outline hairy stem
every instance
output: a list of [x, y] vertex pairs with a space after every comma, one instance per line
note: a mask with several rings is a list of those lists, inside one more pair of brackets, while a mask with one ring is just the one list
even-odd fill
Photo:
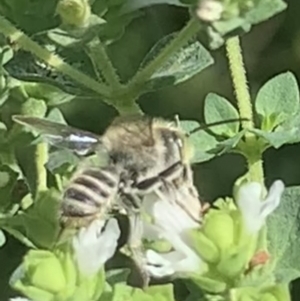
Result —
[[0, 32], [10, 39], [11, 43], [15, 43], [23, 49], [30, 52], [34, 55], [40, 59], [44, 61], [49, 65], [62, 73], [70, 77], [74, 80], [84, 85], [88, 88], [94, 91], [100, 95], [105, 99], [109, 98], [109, 89], [104, 85], [98, 82], [67, 64], [58, 56], [50, 52], [39, 45], [24, 33], [16, 28], [7, 20], [2, 16], [0, 16]]
[[7, 20], [2, 16], [0, 16], [0, 33], [4, 34], [13, 43], [15, 43], [23, 49], [30, 52], [37, 57], [45, 62], [52, 67], [95, 92], [100, 95], [102, 100], [108, 104], [113, 106], [122, 114], [140, 113], [139, 107], [135, 102], [135, 98], [128, 99], [127, 103], [123, 100], [118, 99], [114, 96], [127, 92], [120, 83], [117, 75], [106, 53], [104, 48], [97, 47], [98, 54], [93, 57], [98, 57], [97, 63], [103, 72], [104, 75], [110, 86], [110, 88], [104, 84], [99, 82], [79, 71], [63, 61], [59, 56], [50, 52], [35, 42], [24, 33], [16, 28]]
[[139, 95], [142, 86], [146, 81], [150, 79], [153, 74], [160, 68], [162, 67], [167, 60], [183, 46], [188, 42], [190, 38], [194, 36], [199, 30], [199, 23], [196, 19], [191, 19], [187, 24], [168, 45], [147, 65], [134, 76], [127, 86], [127, 91], [136, 97]]
[[48, 161], [48, 148], [46, 143], [39, 143], [36, 147], [35, 159], [36, 165], [36, 174], [37, 172], [36, 184], [37, 192], [39, 192], [47, 190], [47, 171], [45, 165]]
[[104, 77], [109, 86], [114, 90], [120, 89], [122, 86], [119, 79], [118, 75], [111, 61], [106, 52], [105, 47], [101, 42], [99, 38], [96, 38], [88, 44], [87, 48], [87, 52], [91, 59], [94, 63], [95, 66], [98, 70]]
[[[234, 88], [237, 100], [237, 103], [241, 119], [247, 119], [242, 122], [243, 129], [250, 130], [254, 128], [254, 124], [251, 99], [247, 82], [246, 72], [243, 60], [242, 50], [239, 37], [234, 37], [227, 40], [226, 47], [230, 70]], [[246, 143], [249, 148], [247, 159], [249, 170], [249, 174], [250, 180], [254, 181], [258, 181], [263, 183], [264, 179], [263, 166], [261, 152], [251, 151], [251, 148], [256, 148], [256, 139], [255, 135], [247, 131], [245, 135], [245, 139]]]

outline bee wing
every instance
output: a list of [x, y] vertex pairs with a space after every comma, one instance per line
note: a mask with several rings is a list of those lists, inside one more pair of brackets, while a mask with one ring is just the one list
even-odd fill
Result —
[[50, 144], [60, 148], [65, 148], [73, 151], [79, 155], [85, 155], [95, 150], [95, 146], [101, 144], [101, 140], [100, 137], [90, 132], [81, 130], [73, 127], [58, 123], [50, 121], [45, 119], [27, 116], [16, 115], [12, 117], [14, 121], [22, 125], [29, 127], [39, 133]]

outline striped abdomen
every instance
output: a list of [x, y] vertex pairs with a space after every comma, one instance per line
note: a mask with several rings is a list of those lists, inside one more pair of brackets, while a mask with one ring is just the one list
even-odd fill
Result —
[[62, 211], [62, 216], [65, 218], [79, 218], [99, 216], [106, 213], [109, 208], [110, 208], [118, 190], [119, 176], [115, 167], [105, 167], [103, 168], [86, 168], [76, 175], [73, 178], [63, 194]]

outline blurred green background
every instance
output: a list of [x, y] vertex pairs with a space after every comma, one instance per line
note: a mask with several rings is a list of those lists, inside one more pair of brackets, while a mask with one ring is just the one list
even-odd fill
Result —
[[[278, 73], [290, 70], [299, 78], [300, 74], [300, 0], [289, 0], [287, 10], [271, 19], [256, 26], [242, 40], [251, 93], [254, 97], [258, 88], [266, 81]], [[234, 98], [224, 48], [211, 52], [215, 60], [215, 64], [190, 80], [184, 83], [142, 96], [139, 101], [143, 111], [150, 115], [171, 118], [177, 113], [183, 119], [196, 119], [202, 121], [203, 101], [208, 92], [218, 93], [232, 100], [234, 105]], [[150, 7], [144, 10], [142, 17], [135, 19], [130, 23], [121, 39], [109, 46], [109, 54], [122, 79], [127, 80], [134, 74], [144, 56], [154, 44], [158, 40], [167, 34], [180, 29], [185, 24], [189, 17], [187, 9], [172, 6], [161, 5]], [[246, 165], [244, 159], [237, 155], [226, 155], [194, 167], [196, 182], [201, 196], [204, 201], [212, 201], [221, 196], [230, 195], [234, 180], [245, 172]], [[60, 107], [69, 123], [78, 127], [100, 133], [104, 130], [116, 113], [112, 108], [98, 101], [86, 99], [65, 104]], [[284, 146], [279, 150], [268, 150], [265, 154], [264, 161], [266, 180], [268, 184], [279, 178], [283, 179], [287, 186], [295, 185], [300, 183], [300, 145]], [[0, 251], [0, 301], [8, 300], [10, 293], [7, 281], [9, 275], [18, 264], [25, 248], [13, 239], [9, 239], [7, 244]], [[294, 301], [299, 300], [296, 296], [300, 294], [300, 283], [293, 284]], [[33, 31], [35, 27], [34, 21], [40, 23], [41, 19], [32, 18], [29, 32]], [[43, 1], [47, 7], [53, 8], [53, 1]], [[28, 1], [33, 5], [38, 1]], [[0, 0], [0, 7], [1, 12], [1, 2], [8, 2]]]

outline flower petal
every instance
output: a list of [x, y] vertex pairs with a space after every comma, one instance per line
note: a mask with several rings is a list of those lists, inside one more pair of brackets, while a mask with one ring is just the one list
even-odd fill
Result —
[[184, 209], [175, 202], [171, 200], [160, 200], [154, 193], [145, 197], [143, 204], [144, 210], [154, 218], [154, 222], [157, 227], [164, 231], [180, 233], [185, 230], [198, 227], [199, 225], [195, 220], [190, 217]]
[[112, 257], [114, 253], [117, 246], [117, 241], [120, 235], [120, 230], [116, 219], [112, 219], [108, 221], [103, 232], [105, 221], [101, 220], [95, 220], [86, 228], [82, 228], [79, 232], [77, 236], [73, 240], [73, 246], [78, 266], [81, 272], [86, 275], [92, 275], [98, 272], [99, 270], [108, 259]]
[[10, 301], [32, 301], [26, 298], [20, 297], [16, 297], [14, 298], [10, 298]]
[[211, 0], [203, 0], [205, 1], [200, 1], [199, 5], [196, 11], [197, 16], [202, 20], [207, 22], [211, 22], [216, 21], [220, 19], [222, 14], [224, 10], [223, 4], [219, 1]]
[[279, 206], [281, 197], [284, 190], [284, 183], [280, 180], [276, 180], [272, 185], [269, 190], [269, 192], [266, 198], [263, 202], [261, 208], [261, 214], [263, 218], [265, 218], [271, 213]]
[[179, 234], [172, 232], [163, 232], [162, 235], [173, 245], [174, 251], [166, 253], [160, 254], [152, 250], [147, 250], [146, 254], [147, 264], [146, 268], [150, 274], [154, 277], [163, 277], [171, 275], [175, 273], [186, 272], [197, 272], [200, 270], [202, 261], [198, 256], [186, 243]]
[[263, 188], [261, 184], [256, 182], [251, 182], [241, 186], [238, 192], [237, 197], [237, 204], [240, 210], [243, 217], [246, 228], [250, 234], [257, 233], [261, 228], [265, 222], [267, 216], [275, 210], [278, 206], [280, 202], [280, 199], [284, 189], [284, 183], [280, 180], [276, 180], [270, 188], [269, 192], [265, 200], [262, 199], [262, 194]]

